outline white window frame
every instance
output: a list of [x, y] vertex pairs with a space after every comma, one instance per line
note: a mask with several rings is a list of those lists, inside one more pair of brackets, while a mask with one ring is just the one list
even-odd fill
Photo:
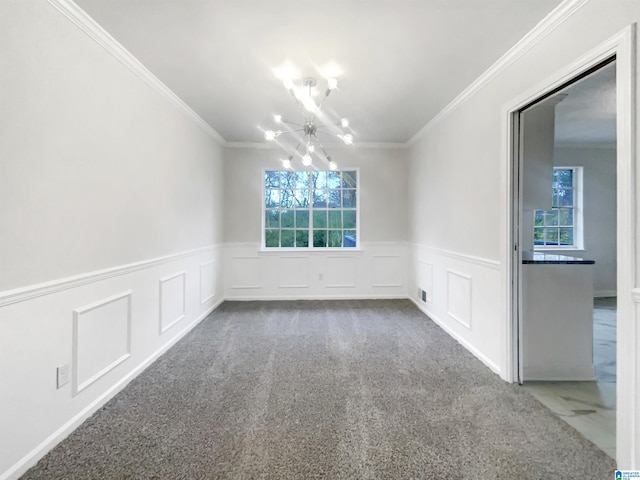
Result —
[[[266, 194], [265, 183], [265, 176], [267, 171], [275, 171], [282, 172], [287, 170], [282, 168], [263, 168], [261, 179], [261, 198], [260, 202], [261, 214], [261, 252], [307, 252], [311, 251], [324, 252], [352, 252], [361, 250], [360, 227], [360, 195], [361, 181], [359, 168], [355, 167], [345, 167], [335, 170], [339, 172], [350, 171], [356, 171], [356, 209], [356, 243], [354, 247], [313, 247], [313, 207], [309, 207], [309, 246], [305, 247], [266, 247], [266, 241], [265, 234], [266, 230], [265, 199]], [[300, 171], [305, 171], [310, 173], [319, 172], [332, 172], [327, 169], [312, 169], [304, 169], [288, 170], [293, 172]], [[341, 206], [340, 210], [344, 210]], [[311, 205], [313, 199], [311, 198]], [[332, 210], [327, 208], [326, 210]]]
[[[573, 226], [574, 230], [574, 244], [569, 246], [536, 245], [534, 240], [534, 250], [539, 251], [569, 251], [584, 250], [584, 233], [583, 228], [584, 222], [583, 199], [583, 166], [554, 166], [553, 170], [572, 170], [573, 174], [574, 206], [573, 208], [574, 212]], [[533, 221], [535, 222], [535, 212], [540, 210], [549, 211], [542, 209], [535, 209]], [[553, 187], [550, 192], [551, 197], [553, 194]], [[534, 230], [536, 227], [534, 222]]]

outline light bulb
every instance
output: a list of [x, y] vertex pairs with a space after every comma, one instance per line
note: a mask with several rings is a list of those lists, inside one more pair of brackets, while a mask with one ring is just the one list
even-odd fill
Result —
[[340, 122], [341, 127], [343, 128], [347, 128], [349, 126], [349, 122], [347, 118], [342, 118]]
[[312, 159], [311, 155], [307, 154], [305, 154], [302, 159], [302, 161], [303, 165], [308, 166], [310, 166], [312, 163]]
[[329, 78], [327, 81], [328, 88], [329, 90], [333, 90], [337, 88], [337, 79], [335, 78]]
[[290, 159], [282, 159], [282, 164], [283, 168], [287, 169], [291, 168], [291, 163]]
[[266, 130], [264, 134], [264, 138], [268, 141], [270, 141], [274, 140], [276, 136], [276, 132], [275, 132], [272, 130]]
[[352, 145], [353, 143], [353, 136], [350, 134], [345, 134], [342, 138], [343, 142], [347, 145]]
[[335, 171], [337, 169], [337, 165], [334, 161], [330, 161], [329, 164], [329, 168], [331, 171]]
[[309, 145], [308, 148], [308, 152], [313, 153], [315, 150], [315, 146], [313, 145]]
[[273, 117], [275, 122], [277, 123], [281, 123], [282, 121], [282, 116], [280, 115], [274, 115], [274, 117]]

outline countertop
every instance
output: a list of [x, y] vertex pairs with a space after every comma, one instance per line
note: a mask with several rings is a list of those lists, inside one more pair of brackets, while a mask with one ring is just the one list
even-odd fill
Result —
[[577, 264], [595, 264], [595, 260], [589, 260], [577, 257], [555, 254], [556, 253], [535, 252], [528, 251], [526, 252], [522, 252], [522, 264], [568, 264], [572, 265]]

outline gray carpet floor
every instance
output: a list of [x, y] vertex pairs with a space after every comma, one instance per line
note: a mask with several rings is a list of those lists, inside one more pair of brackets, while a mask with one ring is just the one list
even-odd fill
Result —
[[23, 479], [445, 479], [532, 479], [563, 478], [612, 479], [615, 462], [519, 387], [505, 383], [406, 300], [352, 301], [226, 302], [25, 474]]

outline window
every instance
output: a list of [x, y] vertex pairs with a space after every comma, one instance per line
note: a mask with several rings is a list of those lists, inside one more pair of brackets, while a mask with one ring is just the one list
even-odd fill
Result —
[[347, 171], [298, 171], [266, 171], [264, 179], [264, 248], [352, 248], [358, 245], [357, 230], [358, 232], [357, 170]]
[[581, 204], [581, 198], [580, 181], [583, 167], [554, 167], [552, 190], [552, 210], [534, 210], [534, 248], [581, 248]]

